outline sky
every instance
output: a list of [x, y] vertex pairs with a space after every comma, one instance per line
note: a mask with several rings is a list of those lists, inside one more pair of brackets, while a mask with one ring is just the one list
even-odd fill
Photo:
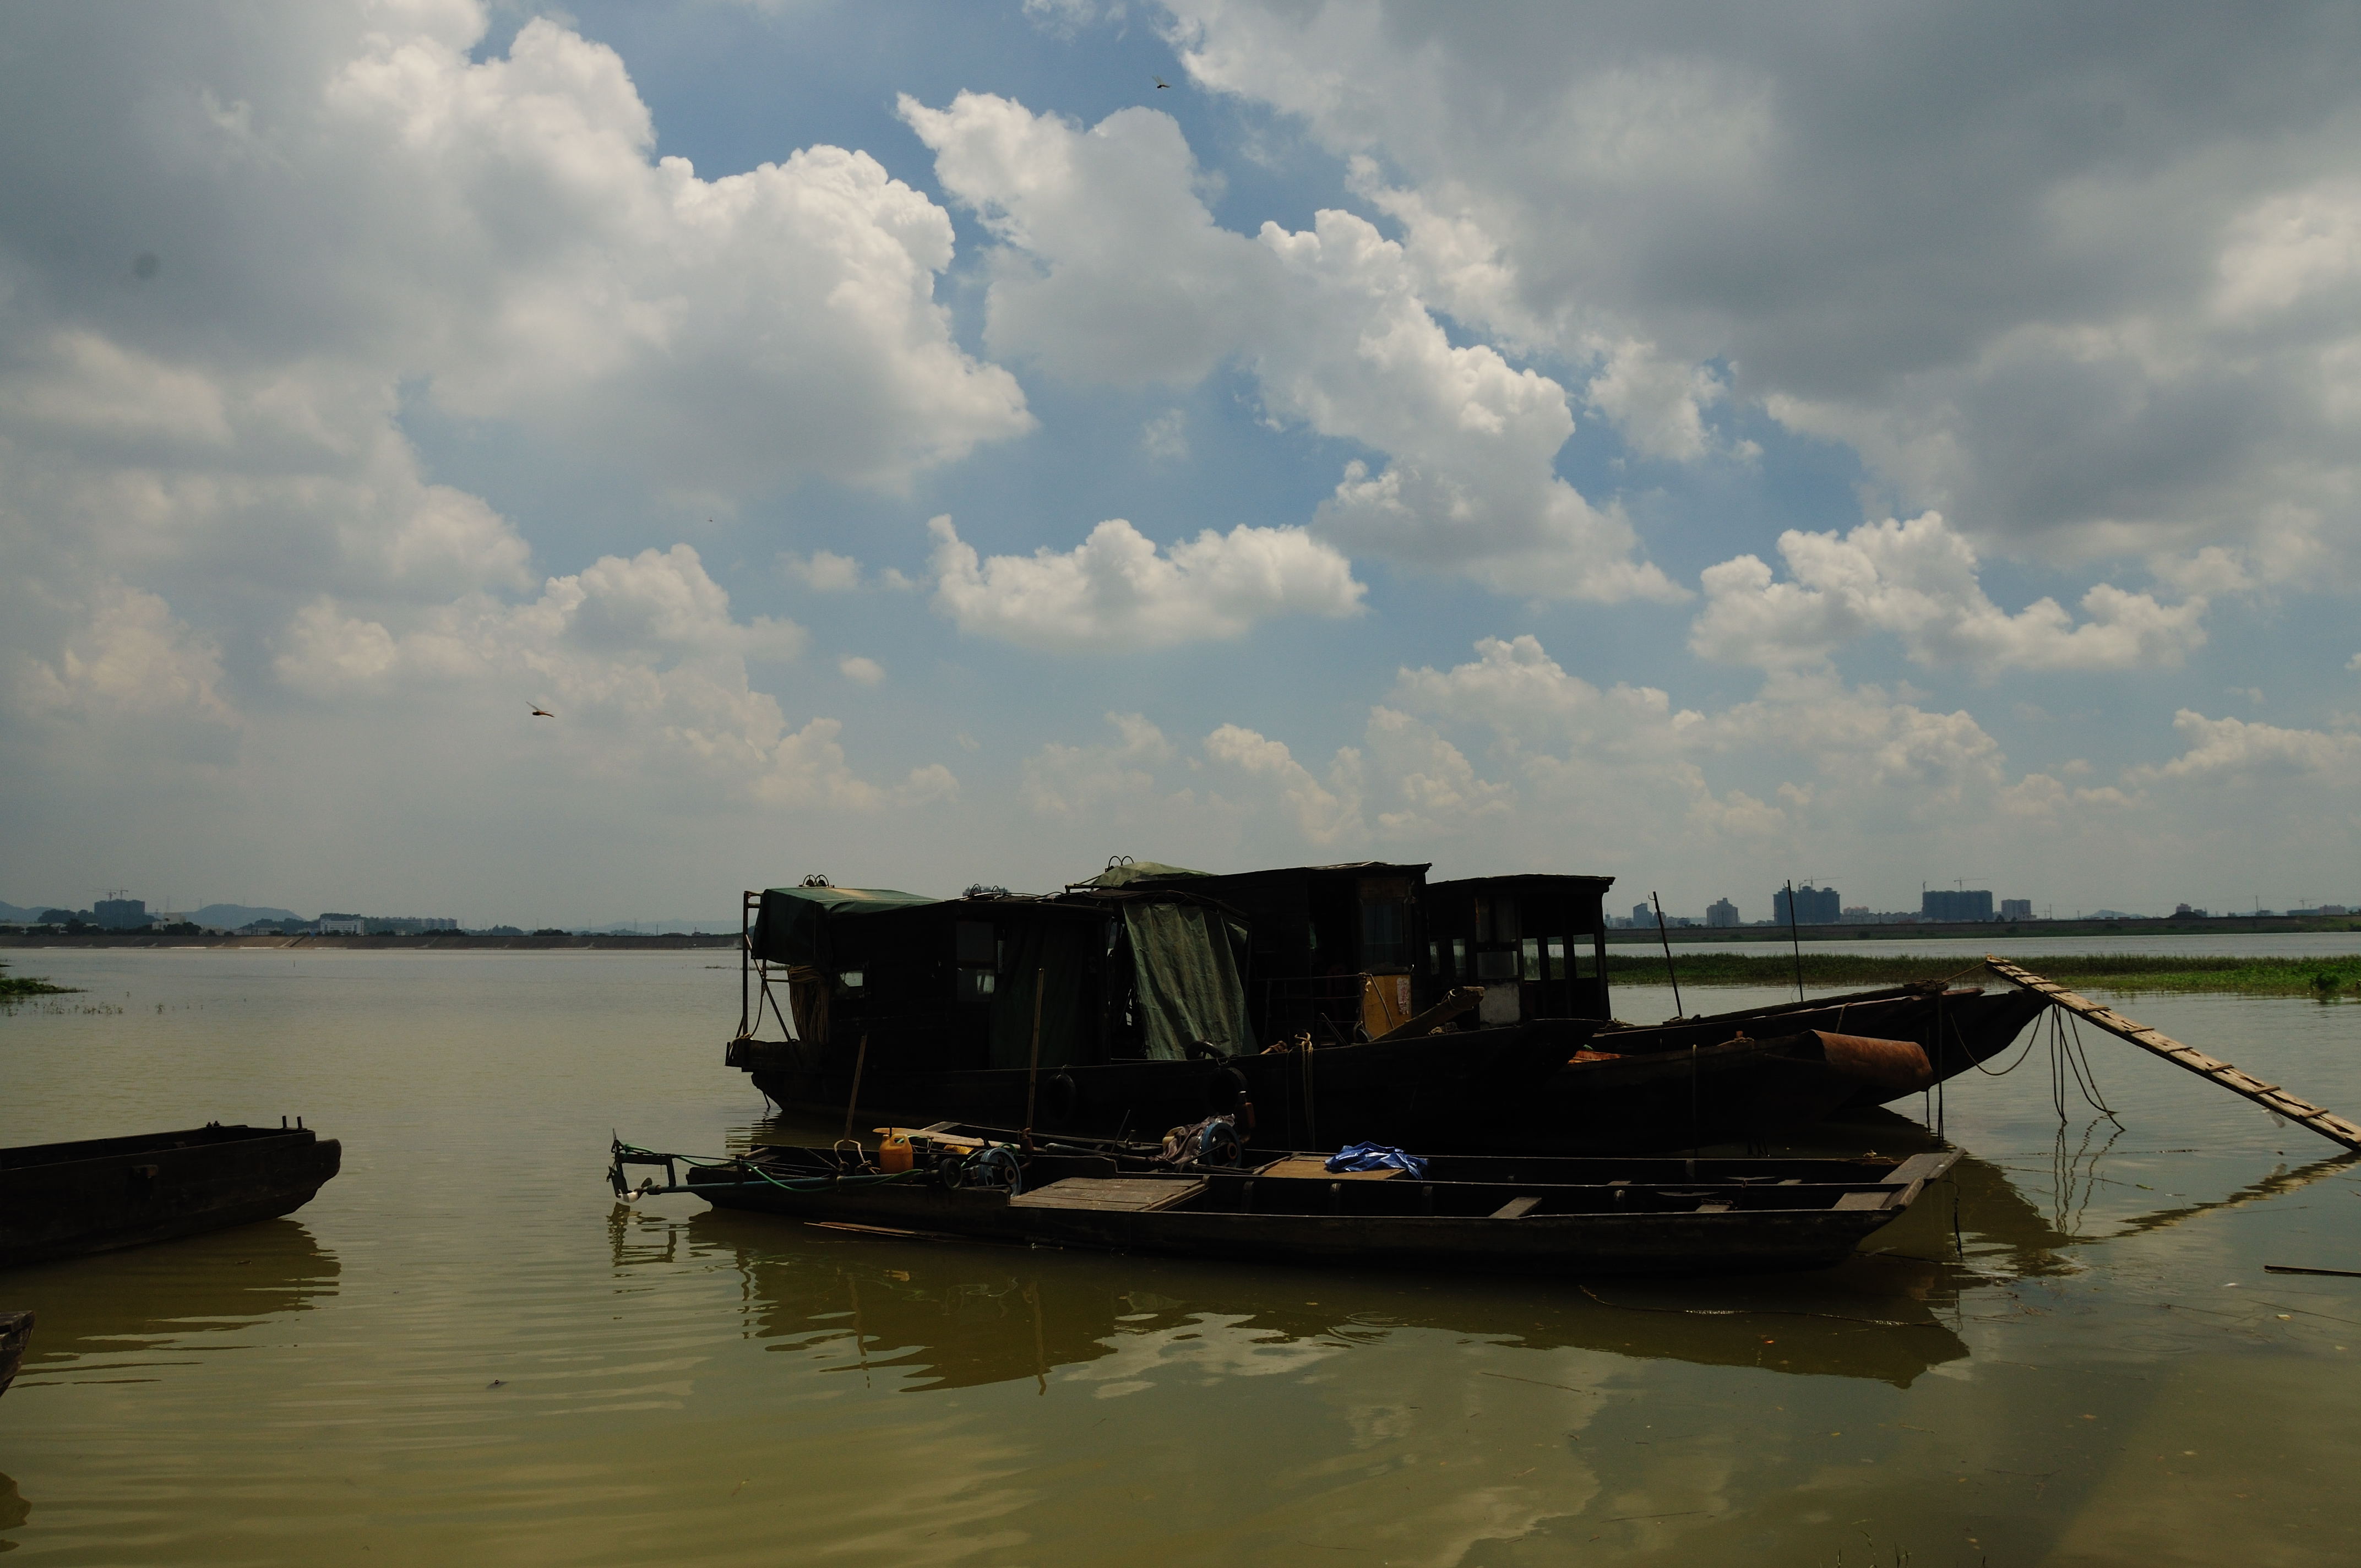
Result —
[[1727, 5], [1444, 6], [1202, 0], [945, 4], [257, 4], [10, 7], [0, 35], [0, 899], [82, 906], [111, 887], [183, 909], [212, 900], [539, 924], [728, 916], [740, 891], [805, 877], [930, 893], [1056, 887], [1125, 855], [1213, 869], [1369, 859], [1433, 862], [1433, 875], [1585, 872], [1691, 916], [1725, 895], [1753, 920], [1789, 877], [1883, 910], [1961, 883], [2069, 912], [2361, 904], [2361, 11], [2344, 5]]

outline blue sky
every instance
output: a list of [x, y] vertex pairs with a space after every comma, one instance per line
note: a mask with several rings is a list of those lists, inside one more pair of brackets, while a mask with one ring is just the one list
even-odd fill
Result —
[[1478, 871], [1604, 871], [1689, 913], [1725, 894], [1759, 918], [1781, 878], [1816, 876], [1883, 909], [1955, 878], [2062, 908], [2356, 900], [2356, 461], [2361, 427], [2361, 37], [2349, 12], [2290, 6], [2241, 27], [2132, 10], [1748, 8], [726, 5], [522, 6], [418, 4], [17, 14], [0, 23], [11, 200], [0, 215], [0, 720], [6, 899], [87, 902], [94, 890], [540, 922], [726, 911], [736, 890], [818, 872], [872, 886], [1053, 885], [1119, 853], [1213, 866], [1384, 857]]

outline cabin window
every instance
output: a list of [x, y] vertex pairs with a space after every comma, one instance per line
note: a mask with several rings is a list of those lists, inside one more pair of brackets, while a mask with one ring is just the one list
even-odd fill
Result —
[[1519, 913], [1515, 900], [1509, 896], [1493, 895], [1478, 898], [1476, 903], [1477, 927], [1476, 937], [1478, 941], [1513, 943], [1519, 940], [1521, 934]]
[[1361, 962], [1365, 968], [1389, 967], [1408, 967], [1411, 953], [1407, 905], [1391, 902], [1378, 902], [1361, 905]]
[[859, 996], [863, 994], [865, 990], [865, 972], [862, 969], [854, 968], [839, 971], [837, 989], [839, 993], [847, 996]]
[[1567, 969], [1565, 945], [1563, 938], [1554, 938], [1546, 939], [1544, 946], [1545, 972], [1542, 978], [1552, 981], [1562, 981], [1567, 978]]
[[1430, 939], [1429, 948], [1430, 971], [1439, 977], [1448, 978], [1450, 972], [1447, 967], [1448, 956], [1444, 941], [1439, 938]]
[[1595, 948], [1587, 943], [1576, 944], [1574, 952], [1574, 972], [1576, 979], [1595, 980], [1599, 977], [1599, 965]]
[[1510, 981], [1517, 979], [1517, 955], [1512, 951], [1502, 949], [1479, 951], [1476, 956], [1476, 976], [1480, 981]]
[[995, 993], [997, 975], [990, 970], [962, 968], [958, 972], [958, 999], [962, 1002], [989, 1002]]
[[1530, 981], [1538, 981], [1545, 978], [1543, 969], [1543, 946], [1540, 938], [1527, 938], [1521, 942], [1521, 978]]
[[1467, 940], [1464, 938], [1455, 938], [1450, 940], [1452, 971], [1455, 976], [1465, 977], [1469, 974]]

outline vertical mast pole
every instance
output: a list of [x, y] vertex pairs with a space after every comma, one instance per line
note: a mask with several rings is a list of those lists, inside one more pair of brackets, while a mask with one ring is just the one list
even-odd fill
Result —
[[1800, 962], [1800, 945], [1794, 884], [1790, 879], [1786, 884], [1791, 931], [1791, 941], [1799, 1003], [1805, 1000], [1805, 989]]
[[1662, 909], [1660, 896], [1652, 890], [1651, 899], [1655, 910], [1661, 941], [1669, 978], [1675, 995], [1676, 1015], [1685, 1015], [1678, 989], [1676, 973], [1669, 947], [1668, 932]]

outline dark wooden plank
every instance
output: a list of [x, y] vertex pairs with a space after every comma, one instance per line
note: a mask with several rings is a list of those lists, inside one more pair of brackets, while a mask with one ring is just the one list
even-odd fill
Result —
[[2015, 965], [1988, 954], [1986, 966], [2014, 983], [2045, 996], [2062, 1008], [2136, 1046], [2212, 1080], [2347, 1148], [2361, 1152], [2361, 1126], [2143, 1025]]
[[1514, 1219], [1523, 1217], [1543, 1201], [1539, 1195], [1524, 1195], [1513, 1199], [1494, 1212], [1490, 1217], [1496, 1219]]

